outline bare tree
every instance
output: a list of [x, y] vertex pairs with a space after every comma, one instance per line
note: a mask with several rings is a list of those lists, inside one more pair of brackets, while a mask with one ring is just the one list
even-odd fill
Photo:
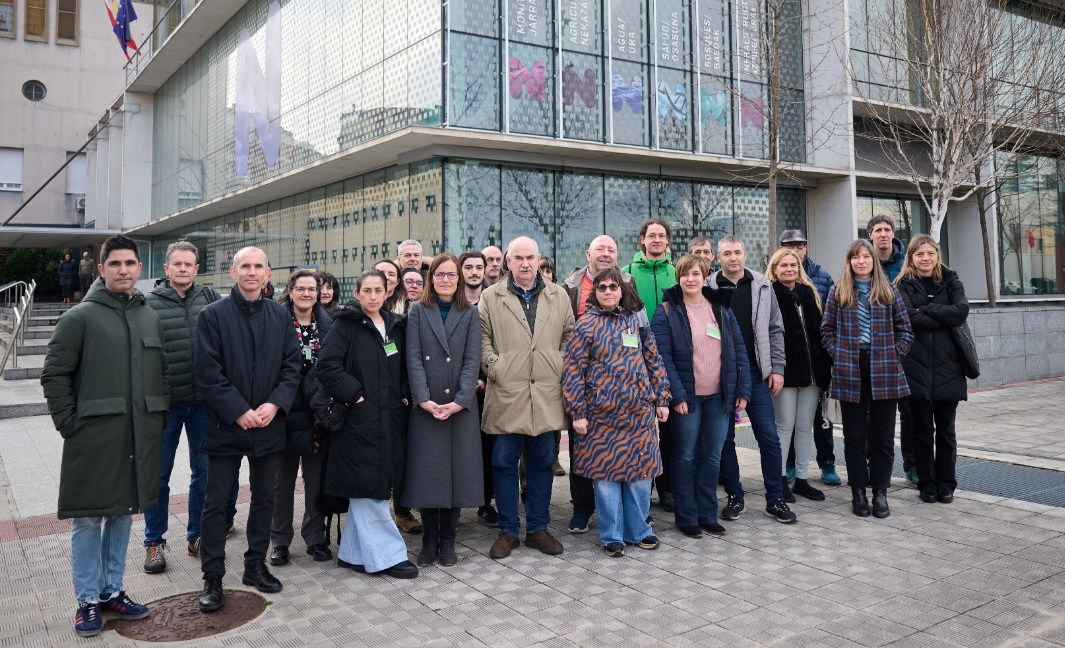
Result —
[[1060, 131], [1065, 103], [1065, 68], [1056, 55], [1063, 43], [1062, 10], [1035, 3], [1020, 5], [1012, 0], [896, 0], [891, 13], [868, 17], [868, 67], [856, 69], [855, 90], [864, 101], [867, 118], [862, 121], [863, 137], [876, 142], [885, 159], [877, 160], [886, 172], [901, 174], [914, 186], [930, 215], [930, 234], [938, 241], [950, 204], [975, 198], [980, 212], [987, 290], [993, 305], [995, 295], [987, 217], [997, 191], [1017, 166], [1011, 163], [1019, 156], [1053, 146], [1052, 131]]

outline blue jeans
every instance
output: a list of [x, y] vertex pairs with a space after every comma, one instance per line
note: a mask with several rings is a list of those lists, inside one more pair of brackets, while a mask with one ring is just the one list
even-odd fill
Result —
[[123, 578], [125, 569], [126, 555], [132, 524], [132, 515], [118, 516], [88, 517], [71, 519], [71, 563], [74, 592], [78, 603], [96, 602], [104, 597], [123, 590]]
[[[759, 448], [762, 474], [766, 492], [766, 501], [770, 503], [783, 497], [782, 483], [780, 467], [782, 465], [781, 452], [771, 393], [765, 380], [752, 380], [752, 394], [746, 409]], [[735, 447], [735, 416], [729, 418], [730, 423], [721, 458], [721, 477], [727, 494], [743, 498], [744, 493], [740, 479], [738, 460]], [[760, 372], [757, 366], [751, 365], [752, 376], [759, 376]]]
[[527, 479], [526, 514], [526, 533], [534, 533], [545, 529], [551, 520], [549, 510], [553, 477], [551, 466], [556, 457], [553, 433], [544, 433], [537, 436], [514, 434], [495, 435], [492, 461], [493, 479], [500, 531], [517, 536], [520, 530], [518, 463], [524, 449]]
[[698, 396], [689, 404], [688, 414], [671, 413], [670, 419], [673, 438], [672, 480], [675, 510], [675, 520], [678, 527], [690, 527], [718, 522], [718, 510], [717, 487], [721, 464], [722, 451], [729, 428], [729, 422], [735, 418], [725, 411], [721, 393], [710, 396]]
[[201, 449], [205, 431], [207, 409], [206, 402], [202, 402], [189, 406], [170, 407], [170, 419], [164, 431], [162, 453], [159, 496], [157, 504], [145, 512], [145, 545], [164, 542], [168, 526], [170, 481], [183, 426], [187, 436], [191, 475], [188, 499], [188, 519], [186, 537], [187, 541], [199, 537], [207, 470], [207, 460]]
[[652, 528], [646, 521], [649, 509], [651, 488], [653, 479], [625, 482], [594, 480], [593, 485], [596, 509], [598, 514], [600, 538], [603, 545], [618, 542], [636, 543], [652, 534]]
[[348, 563], [364, 566], [368, 574], [380, 572], [407, 560], [407, 551], [405, 543], [390, 513], [388, 500], [378, 500], [362, 498], [349, 499], [349, 507], [345, 522], [345, 526], [338, 550], [338, 558]]

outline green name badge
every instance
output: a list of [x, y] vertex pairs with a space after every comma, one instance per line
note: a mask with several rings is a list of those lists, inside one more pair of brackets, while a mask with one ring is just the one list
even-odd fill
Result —
[[712, 324], [708, 324], [707, 329], [707, 334], [710, 338], [721, 340], [721, 334], [720, 329], [716, 327]]
[[397, 345], [394, 341], [390, 341], [384, 344], [384, 349], [386, 353], [386, 356], [390, 357], [398, 353]]
[[303, 355], [305, 359], [309, 361], [313, 359], [313, 349], [310, 347], [303, 347]]
[[623, 346], [629, 348], [638, 348], [638, 336], [634, 334], [626, 334], [628, 333], [622, 335]]

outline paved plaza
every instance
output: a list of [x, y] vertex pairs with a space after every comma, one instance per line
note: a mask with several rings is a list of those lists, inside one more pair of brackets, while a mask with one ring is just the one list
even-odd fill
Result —
[[[786, 526], [766, 517], [755, 453], [744, 430], [739, 436], [747, 509], [722, 538], [687, 539], [672, 526], [672, 515], [652, 506], [662, 547], [655, 552], [629, 547], [624, 558], [608, 558], [600, 551], [594, 519], [591, 532], [577, 537], [564, 530], [569, 517], [567, 479], [555, 479], [551, 530], [567, 547], [563, 556], [550, 557], [523, 546], [502, 562], [486, 558], [497, 531], [482, 525], [472, 511], [463, 511], [457, 567], [424, 569], [418, 579], [406, 581], [357, 574], [306, 557], [301, 539], [292, 544], [293, 563], [272, 570], [285, 584], [260, 617], [244, 627], [190, 645], [261, 646], [481, 646], [1044, 646], [1065, 645], [1065, 509], [1040, 502], [1065, 500], [1065, 424], [1060, 409], [1065, 400], [1065, 381], [1057, 380], [977, 392], [959, 409], [959, 482], [972, 485], [950, 505], [920, 503], [916, 491], [897, 478], [888, 498], [893, 512], [887, 520], [852, 516], [847, 487], [826, 488], [827, 501], [792, 504], [800, 521]], [[61, 440], [46, 416], [0, 420], [0, 646], [130, 645], [135, 643], [110, 630], [93, 639], [77, 639], [71, 630], [74, 608], [69, 569], [69, 523], [54, 520]], [[180, 449], [173, 487], [167, 573], [149, 576], [141, 572], [143, 521], [137, 518], [128, 555], [126, 589], [141, 602], [200, 589], [199, 560], [185, 556], [183, 544], [188, 467]], [[229, 541], [225, 587], [239, 589], [245, 538], [240, 531]], [[1025, 498], [997, 495], [1013, 479]], [[247, 492], [242, 496], [238, 530], [247, 512]], [[416, 552], [421, 539], [407, 535], [409, 550]], [[0, 401], [13, 387], [0, 381]], [[842, 473], [842, 443], [836, 439]]]

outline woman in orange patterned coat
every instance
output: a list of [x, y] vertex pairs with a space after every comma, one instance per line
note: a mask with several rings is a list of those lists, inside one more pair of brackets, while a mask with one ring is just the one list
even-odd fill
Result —
[[593, 480], [601, 541], [608, 557], [624, 556], [625, 543], [645, 549], [656, 549], [660, 544], [647, 521], [652, 479], [663, 472], [655, 422], [667, 420], [670, 396], [668, 379], [652, 335], [648, 329], [640, 328], [636, 314], [644, 309], [632, 283], [626, 285], [618, 268], [610, 268], [595, 275], [589, 309], [575, 326], [567, 346], [563, 370], [563, 398], [566, 411], [572, 417], [573, 473]]

